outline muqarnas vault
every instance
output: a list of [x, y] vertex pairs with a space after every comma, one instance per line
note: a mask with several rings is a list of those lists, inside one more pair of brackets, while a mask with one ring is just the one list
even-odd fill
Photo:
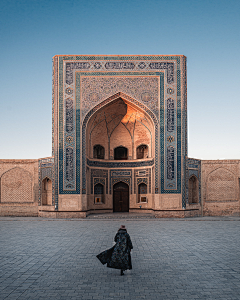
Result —
[[54, 159], [53, 200], [55, 211], [81, 216], [94, 212], [101, 212], [154, 211], [156, 215], [175, 215], [186, 210], [187, 114], [186, 57], [182, 55], [121, 56], [117, 55], [95, 56], [78, 56], [58, 55], [53, 57], [53, 155]]

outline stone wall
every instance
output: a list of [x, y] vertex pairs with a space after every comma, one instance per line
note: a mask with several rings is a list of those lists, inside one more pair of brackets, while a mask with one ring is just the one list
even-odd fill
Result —
[[38, 216], [38, 194], [39, 190], [38, 177], [38, 160], [0, 160], [0, 216]]
[[240, 201], [239, 193], [240, 173], [240, 160], [202, 160], [202, 183], [203, 205], [203, 215], [207, 216], [210, 215], [214, 216], [231, 215], [239, 215]]

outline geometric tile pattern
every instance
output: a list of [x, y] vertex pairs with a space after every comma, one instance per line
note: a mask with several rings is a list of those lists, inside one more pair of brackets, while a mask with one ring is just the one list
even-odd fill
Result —
[[42, 180], [46, 178], [46, 177], [50, 179], [52, 182], [52, 195], [53, 193], [52, 201], [52, 205], [56, 204], [55, 203], [54, 200], [55, 190], [54, 171], [54, 159], [52, 156], [51, 158], [41, 159], [39, 159], [38, 164], [38, 178], [39, 188], [38, 195], [39, 193], [38, 201], [38, 205], [41, 205], [41, 201], [42, 185]]
[[126, 94], [148, 106], [149, 109], [158, 117], [159, 109], [158, 101], [159, 97], [159, 76], [140, 76], [140, 77], [131, 75], [131, 76], [123, 75], [125, 76], [117, 76], [118, 74], [117, 72], [115, 76], [81, 76], [81, 100], [82, 104], [81, 109], [82, 114], [81, 117], [84, 118], [89, 111], [94, 107], [106, 99], [119, 92]]
[[131, 195], [132, 193], [132, 170], [130, 169], [117, 169], [113, 170], [110, 170], [110, 184], [109, 190], [110, 195], [112, 192], [111, 190], [114, 184], [120, 182], [124, 182], [128, 184], [130, 192]]
[[199, 195], [198, 200], [199, 198], [199, 205], [201, 202], [201, 160], [189, 158], [187, 158], [186, 169], [186, 203], [188, 203], [188, 196], [189, 180], [192, 175], [194, 175], [198, 180]]
[[147, 108], [156, 119], [155, 152], [155, 180], [154, 185], [156, 193], [183, 193], [183, 208], [185, 204], [185, 167], [187, 152], [187, 112], [186, 97], [187, 93], [186, 84], [186, 60], [185, 56], [172, 55], [110, 56], [86, 56], [82, 55], [66, 56], [53, 57], [53, 151], [55, 159], [55, 204], [57, 205], [58, 190], [62, 194], [75, 194], [86, 193], [86, 162], [86, 158], [83, 153], [86, 141], [82, 139], [84, 117], [93, 113], [93, 109], [115, 93], [123, 93], [135, 100], [137, 104]]
[[106, 161], [108, 162], [100, 161], [94, 161], [87, 159], [87, 165], [93, 167], [112, 168], [125, 168], [127, 167], [132, 168], [137, 167], [150, 166], [154, 165], [154, 159], [146, 161], [140, 161], [142, 162], [134, 161], [129, 162], [127, 161], [121, 162], [117, 162], [113, 160], [112, 162]]
[[102, 183], [105, 187], [106, 185], [106, 194], [108, 194], [108, 170], [100, 169], [91, 169], [91, 194], [93, 194], [93, 190], [94, 186], [98, 183]]
[[138, 193], [137, 192], [138, 185], [143, 182], [144, 183], [147, 185], [148, 185], [148, 193], [151, 193], [151, 174], [152, 170], [149, 168], [145, 169], [140, 169], [134, 170], [134, 194]]

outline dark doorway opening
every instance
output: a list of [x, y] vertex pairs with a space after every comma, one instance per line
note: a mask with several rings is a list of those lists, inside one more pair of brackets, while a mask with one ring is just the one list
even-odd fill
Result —
[[137, 159], [141, 159], [148, 158], [148, 146], [146, 145], [141, 145], [137, 147]]
[[190, 191], [188, 191], [189, 195], [188, 198], [189, 198], [188, 200], [189, 204], [194, 204], [198, 203], [198, 179], [193, 175], [192, 175], [189, 180], [189, 186], [188, 190]]
[[120, 182], [118, 183], [116, 183], [113, 187], [113, 212], [128, 212], [129, 210], [129, 187], [126, 183]]
[[122, 146], [115, 148], [114, 151], [114, 159], [117, 160], [127, 160], [128, 158], [128, 149]]
[[99, 159], [104, 159], [105, 151], [104, 147], [100, 145], [95, 145], [93, 149], [93, 154], [94, 158]]

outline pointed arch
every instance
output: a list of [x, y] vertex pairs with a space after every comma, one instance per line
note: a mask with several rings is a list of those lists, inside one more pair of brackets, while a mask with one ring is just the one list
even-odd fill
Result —
[[41, 204], [44, 205], [52, 205], [52, 180], [47, 176], [45, 176], [42, 180], [41, 198]]
[[145, 144], [141, 144], [139, 145], [138, 145], [136, 149], [137, 159], [143, 159], [148, 157], [148, 151], [149, 153], [148, 147], [149, 146]]
[[104, 186], [103, 184], [98, 182], [94, 186], [94, 203], [96, 204], [100, 204], [105, 202], [104, 199], [105, 201], [104, 192]]
[[128, 148], [125, 147], [121, 145], [115, 148], [114, 149], [114, 159], [117, 160], [127, 160], [128, 158]]
[[98, 144], [96, 145], [94, 145], [93, 148], [93, 158], [98, 159], [104, 159], [105, 155], [105, 149], [102, 145]]
[[198, 178], [194, 175], [193, 175], [189, 178], [188, 183], [188, 203], [191, 204], [195, 204], [199, 203], [199, 185]]
[[[88, 144], [87, 133], [87, 129], [91, 118], [94, 114], [107, 105], [116, 100], [121, 99], [126, 103], [129, 103], [131, 106], [136, 108], [136, 109], [144, 112], [146, 120], [140, 118], [139, 120], [146, 128], [146, 122], [149, 121], [152, 125], [151, 135], [153, 133], [152, 140], [153, 145], [150, 151], [152, 153], [151, 157], [154, 156], [155, 161], [155, 187], [158, 192], [158, 185], [159, 151], [159, 139], [157, 138], [158, 134], [158, 128], [159, 124], [157, 118], [153, 112], [149, 109], [142, 103], [131, 97], [123, 93], [119, 92], [103, 101], [90, 110], [85, 117], [83, 121], [82, 130], [82, 193], [86, 195], [86, 172], [87, 150]], [[126, 127], [128, 131], [132, 131], [131, 130], [128, 125], [129, 124], [130, 116], [127, 120], [123, 120], [126, 121]], [[108, 149], [108, 150], [110, 154], [110, 149]], [[109, 145], [109, 140], [108, 143]], [[153, 154], [154, 151], [154, 155]]]

